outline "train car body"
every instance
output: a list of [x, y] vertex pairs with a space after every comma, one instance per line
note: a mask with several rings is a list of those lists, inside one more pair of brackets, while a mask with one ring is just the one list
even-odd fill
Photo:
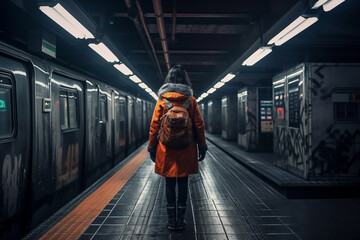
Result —
[[[148, 139], [148, 133], [145, 122], [149, 122], [148, 112], [152, 112], [154, 104], [135, 97], [95, 79], [25, 53], [0, 42], [0, 177], [1, 181], [0, 192], [0, 239], [17, 239], [23, 236], [33, 228], [39, 224], [102, 176]], [[136, 112], [136, 101], [141, 110]], [[147, 106], [144, 114], [143, 106]]]

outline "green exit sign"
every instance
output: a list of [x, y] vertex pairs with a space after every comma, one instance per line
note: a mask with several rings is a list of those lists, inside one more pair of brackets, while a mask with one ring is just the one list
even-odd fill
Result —
[[41, 50], [42, 52], [55, 58], [56, 58], [56, 46], [43, 39], [42, 38], [42, 43]]

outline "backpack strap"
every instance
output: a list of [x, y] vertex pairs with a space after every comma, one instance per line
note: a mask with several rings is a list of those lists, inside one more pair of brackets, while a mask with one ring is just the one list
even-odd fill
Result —
[[188, 109], [189, 105], [190, 105], [191, 97], [188, 97], [185, 101], [183, 105], [183, 108]]
[[168, 110], [170, 110], [173, 106], [173, 104], [165, 98], [164, 98], [167, 109]]

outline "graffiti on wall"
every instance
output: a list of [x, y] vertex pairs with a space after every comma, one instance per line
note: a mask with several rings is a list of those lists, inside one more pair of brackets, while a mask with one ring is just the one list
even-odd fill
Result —
[[[351, 169], [355, 163], [360, 163], [360, 150], [359, 146], [354, 146], [360, 144], [360, 130], [355, 131], [357, 132], [352, 133], [347, 130], [342, 131], [334, 127], [334, 125], [327, 128], [327, 137], [322, 140], [315, 148], [312, 154], [313, 169], [312, 174], [323, 175], [321, 176], [332, 174], [344, 174], [352, 172]], [[353, 173], [360, 175], [360, 169], [353, 171]]]
[[302, 121], [299, 121], [299, 128], [290, 128], [286, 135], [286, 139], [287, 143], [286, 143], [288, 154], [288, 158], [292, 160], [288, 164], [293, 167], [302, 172], [303, 172], [305, 167], [306, 155], [308, 152], [308, 136], [306, 133], [307, 126], [306, 111], [306, 106], [305, 101], [301, 101], [304, 99], [300, 99], [300, 112], [299, 117]]
[[286, 164], [287, 160], [287, 151], [285, 137], [285, 128], [283, 127], [276, 127], [274, 133], [274, 153], [276, 161], [280, 163], [281, 164]]
[[248, 150], [252, 150], [256, 148], [256, 127], [257, 119], [256, 115], [251, 112], [252, 111], [247, 111], [247, 115], [246, 130], [246, 134], [248, 137]]
[[59, 149], [57, 167], [57, 189], [72, 182], [78, 178], [79, 160], [79, 145], [77, 142], [76, 144], [72, 144], [68, 146], [66, 153], [63, 156], [63, 149], [61, 148]]
[[[359, 128], [354, 130], [348, 127], [347, 123], [339, 125], [337, 124], [332, 124], [333, 120], [333, 119], [325, 126], [324, 135], [316, 144], [311, 155], [311, 162], [312, 162], [310, 174], [314, 176], [327, 176], [337, 174], [360, 174], [360, 132]], [[311, 78], [311, 82], [312, 86], [311, 90], [313, 95], [318, 98], [322, 105], [323, 106], [327, 105], [334, 109], [334, 103], [331, 101], [334, 90], [338, 85], [338, 77], [340, 76], [345, 80], [350, 81], [351, 77], [344, 77], [344, 68], [338, 67], [336, 72], [333, 69], [333, 74], [324, 74], [325, 67], [318, 67], [314, 72], [314, 78]]]
[[3, 207], [1, 208], [8, 212], [0, 214], [2, 215], [12, 216], [16, 213], [18, 201], [19, 195], [18, 197], [19, 192], [20, 182], [20, 176], [24, 174], [20, 172], [22, 163], [22, 158], [21, 153], [19, 156], [15, 156], [11, 157], [10, 155], [6, 155], [3, 162], [2, 171], [2, 179], [3, 201]]

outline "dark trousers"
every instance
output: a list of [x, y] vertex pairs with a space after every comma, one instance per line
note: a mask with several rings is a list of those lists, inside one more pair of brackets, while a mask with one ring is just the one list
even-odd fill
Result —
[[176, 193], [175, 189], [176, 187], [176, 183], [177, 181], [178, 189], [178, 197], [177, 201], [179, 205], [186, 205], [187, 198], [188, 178], [189, 177], [180, 177], [176, 178], [166, 177], [166, 194], [167, 204], [175, 204], [176, 200]]

